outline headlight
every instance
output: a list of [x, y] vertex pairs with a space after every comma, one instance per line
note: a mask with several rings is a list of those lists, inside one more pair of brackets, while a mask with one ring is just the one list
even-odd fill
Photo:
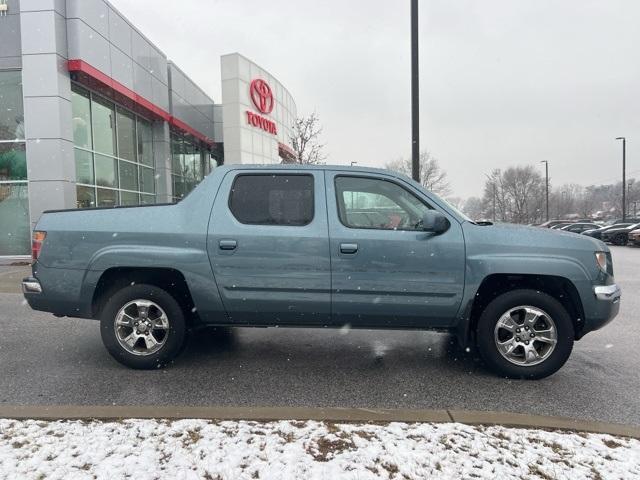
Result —
[[605, 252], [597, 252], [595, 253], [596, 261], [600, 269], [606, 273], [607, 271], [607, 256]]

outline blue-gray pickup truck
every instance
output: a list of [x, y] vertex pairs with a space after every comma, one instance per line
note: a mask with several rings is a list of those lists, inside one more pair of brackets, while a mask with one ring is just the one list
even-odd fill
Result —
[[612, 320], [619, 311], [620, 288], [615, 284], [610, 250], [599, 240], [574, 234], [527, 227], [475, 223], [437, 196], [406, 177], [383, 170], [334, 166], [257, 166], [239, 165], [216, 168], [193, 192], [177, 204], [45, 212], [34, 230], [32, 276], [23, 280], [23, 293], [32, 308], [63, 316], [99, 319], [104, 345], [116, 360], [132, 368], [156, 368], [172, 361], [181, 350], [188, 332], [204, 326], [283, 327], [343, 327], [373, 329], [428, 329], [454, 332], [462, 346], [476, 347], [486, 365], [504, 377], [541, 378], [556, 372], [568, 359], [575, 341]]

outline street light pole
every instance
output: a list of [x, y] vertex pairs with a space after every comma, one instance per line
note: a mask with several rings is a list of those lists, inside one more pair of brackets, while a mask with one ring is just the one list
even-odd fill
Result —
[[496, 187], [495, 178], [489, 177], [486, 173], [485, 175], [491, 183], [492, 184], [493, 196], [493, 221], [495, 224], [496, 220]]
[[419, 138], [419, 63], [418, 42], [419, 38], [418, 33], [418, 0], [411, 0], [411, 90], [411, 105], [412, 127], [412, 177], [416, 182], [420, 182], [420, 178], [419, 157], [420, 153]]
[[616, 140], [622, 140], [623, 151], [622, 158], [622, 222], [626, 222], [626, 137], [616, 137]]
[[549, 219], [549, 168], [548, 161], [545, 160], [540, 162], [545, 164], [546, 180], [546, 220], [548, 223]]

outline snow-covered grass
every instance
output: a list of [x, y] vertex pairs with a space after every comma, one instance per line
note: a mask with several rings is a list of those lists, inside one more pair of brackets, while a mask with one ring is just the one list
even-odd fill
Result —
[[460, 424], [339, 424], [309, 421], [281, 421], [275, 422], [183, 420], [178, 421], [130, 420], [106, 422], [96, 421], [20, 421], [5, 419], [0, 421], [0, 479], [32, 479], [132, 478], [139, 479], [363, 479], [488, 478], [554, 479], [558, 478], [627, 479], [640, 478], [640, 441], [598, 434], [573, 433], [498, 427], [469, 426]]

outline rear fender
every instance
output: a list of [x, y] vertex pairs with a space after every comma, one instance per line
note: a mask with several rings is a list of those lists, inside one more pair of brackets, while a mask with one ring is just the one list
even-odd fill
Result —
[[99, 279], [106, 270], [114, 268], [165, 268], [179, 271], [184, 277], [195, 306], [203, 323], [220, 323], [220, 315], [226, 315], [211, 268], [206, 251], [195, 248], [182, 248], [155, 246], [125, 245], [121, 244], [100, 249], [93, 256], [85, 273], [82, 290], [82, 298], [92, 299]]

